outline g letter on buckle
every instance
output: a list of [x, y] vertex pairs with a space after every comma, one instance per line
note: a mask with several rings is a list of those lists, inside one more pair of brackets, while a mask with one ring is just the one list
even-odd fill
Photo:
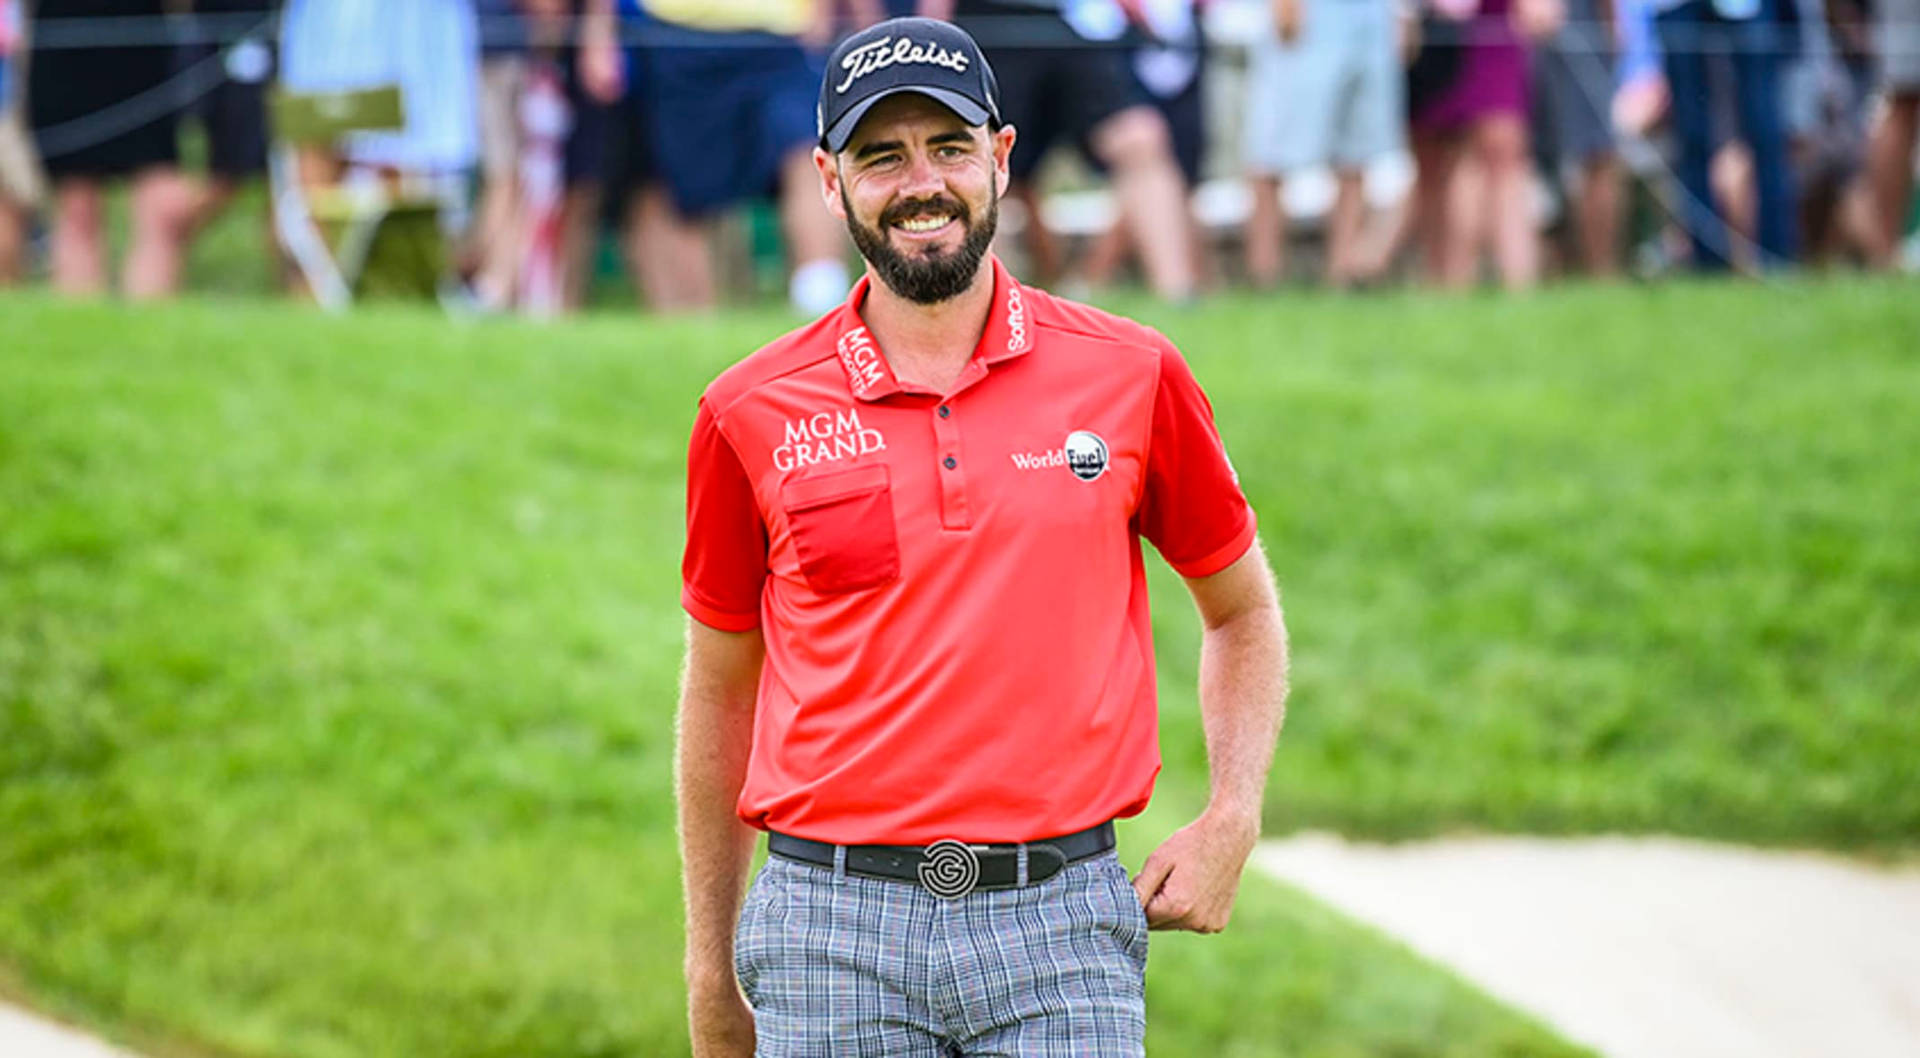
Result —
[[956, 840], [945, 839], [926, 847], [917, 872], [920, 883], [936, 897], [945, 900], [957, 900], [974, 890], [979, 881], [980, 865], [978, 856], [972, 848]]

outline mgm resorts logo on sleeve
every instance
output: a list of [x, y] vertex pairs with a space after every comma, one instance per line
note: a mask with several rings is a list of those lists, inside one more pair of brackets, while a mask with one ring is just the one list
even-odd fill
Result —
[[1076, 430], [1069, 434], [1061, 448], [1043, 452], [1011, 453], [1010, 458], [1020, 470], [1033, 470], [1065, 466], [1081, 481], [1090, 482], [1102, 476], [1108, 468], [1110, 459], [1107, 445], [1099, 435], [1087, 430]]

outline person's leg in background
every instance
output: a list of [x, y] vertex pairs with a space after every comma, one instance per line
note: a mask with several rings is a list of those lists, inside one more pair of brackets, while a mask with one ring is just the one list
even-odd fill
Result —
[[1487, 247], [1490, 231], [1486, 169], [1473, 137], [1472, 124], [1462, 134], [1448, 185], [1444, 189], [1443, 209], [1448, 216], [1446, 244], [1442, 247], [1441, 284], [1444, 289], [1458, 291], [1470, 290], [1480, 281], [1482, 256]]
[[1920, 91], [1890, 94], [1884, 102], [1880, 119], [1874, 131], [1868, 160], [1873, 202], [1875, 240], [1873, 257], [1876, 267], [1891, 268], [1898, 264], [1898, 253], [1913, 195], [1916, 139], [1920, 139]]
[[1879, 119], [1870, 139], [1867, 170], [1873, 209], [1871, 259], [1876, 268], [1897, 267], [1901, 241], [1912, 206], [1916, 140], [1920, 138], [1920, 0], [1880, 0], [1876, 5], [1876, 43], [1880, 57], [1880, 75], [1885, 94]]
[[1671, 115], [1678, 153], [1676, 168], [1681, 196], [1680, 215], [1690, 241], [1693, 269], [1700, 271], [1724, 271], [1729, 265], [1730, 236], [1721, 209], [1717, 208], [1709, 171], [1714, 152], [1710, 87], [1705, 51], [1719, 35], [1708, 32], [1718, 26], [1707, 0], [1688, 0], [1656, 17], [1656, 27], [1670, 95]]
[[19, 76], [18, 63], [12, 60], [0, 60], [0, 287], [21, 283], [28, 269], [27, 255], [33, 204], [40, 196], [37, 166], [18, 102], [24, 79], [10, 80]]
[[1156, 294], [1171, 300], [1191, 298], [1197, 285], [1190, 249], [1191, 241], [1183, 182], [1172, 152], [1171, 140], [1163, 117], [1148, 105], [1133, 105], [1105, 119], [1093, 128], [1089, 139], [1094, 150], [1111, 169], [1117, 208], [1139, 253], [1149, 284]]
[[1366, 278], [1361, 249], [1366, 210], [1364, 194], [1364, 170], [1342, 166], [1335, 171], [1336, 194], [1328, 221], [1327, 248], [1327, 282], [1335, 289], [1345, 289]]
[[1244, 234], [1244, 264], [1248, 282], [1258, 288], [1272, 288], [1285, 280], [1288, 233], [1284, 201], [1285, 174], [1326, 162], [1331, 152], [1338, 85], [1337, 38], [1325, 23], [1333, 4], [1317, 6], [1311, 21], [1295, 8], [1287, 20], [1277, 19], [1274, 34], [1254, 44], [1246, 99], [1243, 153], [1248, 167], [1248, 184], [1252, 202]]
[[1412, 140], [1416, 166], [1416, 178], [1413, 193], [1413, 235], [1420, 257], [1422, 279], [1431, 286], [1448, 286], [1448, 249], [1457, 240], [1452, 230], [1455, 220], [1451, 206], [1451, 191], [1460, 162], [1460, 145], [1455, 134], [1438, 130], [1417, 130]]
[[1799, 210], [1782, 106], [1781, 52], [1788, 39], [1771, 0], [1754, 17], [1732, 24], [1734, 66], [1741, 133], [1752, 151], [1757, 197], [1757, 242], [1762, 254], [1760, 269], [1767, 270], [1790, 266], [1798, 257]]
[[1481, 167], [1485, 184], [1481, 197], [1484, 220], [1496, 269], [1504, 288], [1513, 291], [1528, 289], [1537, 282], [1539, 266], [1539, 241], [1533, 211], [1531, 156], [1524, 116], [1516, 113], [1491, 114], [1476, 121], [1470, 133], [1473, 152]]
[[516, 51], [487, 54], [482, 61], [480, 98], [481, 190], [472, 234], [463, 255], [474, 274], [474, 292], [483, 307], [504, 309], [514, 302], [520, 264], [524, 255], [518, 177], [521, 134], [518, 107], [526, 77], [526, 57]]
[[53, 214], [50, 233], [50, 266], [52, 286], [59, 293], [71, 296], [91, 297], [104, 295], [108, 290], [104, 189], [100, 178], [72, 175], [55, 178], [53, 192]]
[[586, 303], [599, 237], [604, 191], [608, 183], [614, 125], [619, 119], [619, 97], [598, 98], [582, 77], [580, 52], [569, 50], [564, 66], [565, 89], [573, 118], [563, 150], [563, 171], [566, 187], [561, 220], [561, 286], [563, 311], [579, 311]]
[[1583, 267], [1588, 275], [1595, 278], [1616, 278], [1621, 270], [1620, 251], [1624, 197], [1624, 175], [1618, 155], [1610, 150], [1590, 156], [1580, 164], [1579, 184], [1575, 198], [1575, 224]]
[[129, 200], [130, 226], [128, 249], [123, 266], [122, 288], [128, 299], [147, 300], [171, 296], [180, 288], [186, 253], [202, 193], [195, 183], [170, 164], [141, 169], [131, 180]]
[[847, 266], [847, 236], [844, 227], [826, 208], [818, 192], [818, 175], [812, 159], [811, 145], [792, 149], [781, 163], [779, 202], [782, 232], [788, 243], [790, 264], [789, 301], [802, 315], [817, 316], [831, 310], [846, 297], [851, 283]]
[[1284, 180], [1280, 174], [1253, 173], [1247, 178], [1251, 201], [1243, 239], [1244, 267], [1248, 284], [1263, 289], [1279, 286], [1285, 274], [1287, 230], [1283, 206]]
[[1591, 277], [1612, 277], [1619, 274], [1625, 180], [1610, 119], [1616, 60], [1607, 24], [1594, 0], [1574, 0], [1568, 6], [1569, 21], [1549, 43], [1535, 50], [1535, 60], [1542, 75], [1535, 84], [1549, 94], [1536, 100], [1546, 112], [1558, 150], [1550, 157], [1574, 173], [1575, 186], [1569, 188], [1568, 201], [1580, 264]]
[[1380, 231], [1369, 231], [1365, 173], [1371, 164], [1406, 150], [1406, 76], [1401, 60], [1399, 14], [1392, 4], [1375, 1], [1361, 5], [1331, 4], [1343, 17], [1345, 92], [1331, 92], [1338, 127], [1331, 131], [1328, 155], [1335, 169], [1336, 195], [1328, 230], [1328, 279], [1334, 286], [1347, 287], [1372, 281], [1385, 269], [1387, 253], [1377, 248], [1395, 240], [1388, 228], [1397, 224], [1398, 217], [1387, 217]]
[[717, 305], [719, 290], [707, 226], [697, 219], [685, 217], [674, 203], [670, 190], [659, 181], [648, 181], [635, 190], [629, 200], [623, 240], [627, 260], [648, 307], [659, 312], [693, 312]]

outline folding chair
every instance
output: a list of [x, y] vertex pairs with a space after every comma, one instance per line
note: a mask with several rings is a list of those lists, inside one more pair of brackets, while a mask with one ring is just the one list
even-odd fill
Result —
[[404, 127], [405, 111], [399, 85], [361, 90], [307, 93], [276, 89], [271, 99], [275, 146], [269, 163], [274, 221], [279, 238], [322, 307], [338, 310], [365, 296], [433, 298], [443, 290], [448, 260], [441, 219], [450, 195], [445, 178], [376, 170], [348, 163], [339, 182], [311, 188], [302, 181], [298, 153], [303, 148], [336, 148], [352, 133], [398, 131]]

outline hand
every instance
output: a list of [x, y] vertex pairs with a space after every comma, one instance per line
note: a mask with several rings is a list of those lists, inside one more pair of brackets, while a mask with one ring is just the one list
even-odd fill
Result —
[[1396, 17], [1397, 46], [1402, 66], [1412, 64], [1424, 43], [1422, 36], [1422, 25], [1418, 15], [1409, 10], [1403, 8]]
[[740, 991], [730, 966], [710, 972], [689, 969], [688, 977], [690, 1034], [693, 1058], [752, 1058], [756, 1044], [756, 1034], [751, 1010]]
[[1171, 836], [1150, 855], [1133, 881], [1151, 930], [1174, 929], [1216, 934], [1228, 925], [1244, 866], [1259, 837], [1258, 817], [1210, 811]]
[[579, 70], [582, 86], [590, 97], [597, 102], [607, 104], [618, 102], [625, 89], [624, 57], [617, 44], [610, 39], [583, 41], [579, 54]]
[[1303, 0], [1273, 0], [1273, 20], [1279, 39], [1286, 44], [1292, 44], [1299, 38], [1303, 19]]
[[1543, 40], [1558, 32], [1565, 20], [1565, 7], [1561, 0], [1517, 0], [1513, 10], [1515, 25], [1524, 36], [1531, 40]]

